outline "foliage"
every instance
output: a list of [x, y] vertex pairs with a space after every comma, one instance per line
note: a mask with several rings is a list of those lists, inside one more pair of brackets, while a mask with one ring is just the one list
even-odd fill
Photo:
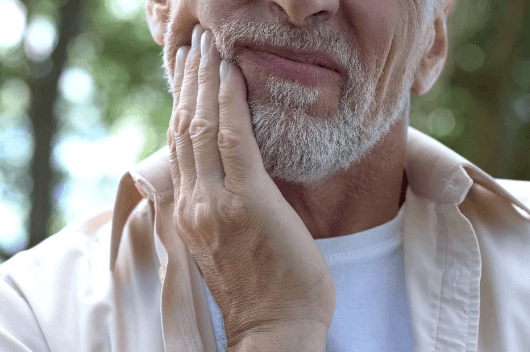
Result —
[[493, 176], [499, 178], [530, 180], [530, 159], [527, 154], [530, 147], [530, 41], [527, 37], [530, 32], [530, 3], [524, 0], [505, 1], [501, 0], [460, 0], [449, 26], [451, 41], [448, 59], [444, 73], [433, 89], [424, 97], [412, 96], [411, 125], [433, 136]]

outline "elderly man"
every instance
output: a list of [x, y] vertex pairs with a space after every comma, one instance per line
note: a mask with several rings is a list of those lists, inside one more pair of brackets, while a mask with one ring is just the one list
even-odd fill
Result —
[[147, 18], [154, 41], [164, 46], [164, 63], [174, 101], [167, 146], [124, 174], [113, 209], [107, 207], [70, 225], [35, 248], [20, 253], [0, 267], [0, 350], [7, 351], [222, 351], [526, 351], [530, 345], [530, 261], [530, 184], [522, 181], [496, 180], [431, 138], [408, 126], [410, 92], [421, 95], [430, 90], [444, 68], [448, 47], [447, 20], [456, 3], [451, 0], [384, 1], [380, 0], [147, 0]]

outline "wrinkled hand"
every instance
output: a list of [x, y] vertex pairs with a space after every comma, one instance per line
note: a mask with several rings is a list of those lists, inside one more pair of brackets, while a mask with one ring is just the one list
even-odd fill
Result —
[[308, 323], [322, 324], [329, 329], [335, 306], [334, 285], [328, 268], [309, 232], [299, 216], [284, 198], [264, 168], [262, 160], [252, 129], [244, 76], [237, 66], [230, 64], [228, 76], [221, 83], [219, 76], [220, 56], [209, 31], [202, 37], [204, 55], [201, 55], [200, 35], [205, 31], [198, 24], [193, 32], [192, 47], [181, 47], [177, 56], [183, 54], [180, 68], [177, 60], [173, 85], [174, 107], [168, 134], [171, 155], [170, 160], [174, 189], [175, 206], [173, 218], [176, 231], [196, 261], [203, 274], [205, 280], [223, 315], [229, 346], [237, 344], [246, 334]]

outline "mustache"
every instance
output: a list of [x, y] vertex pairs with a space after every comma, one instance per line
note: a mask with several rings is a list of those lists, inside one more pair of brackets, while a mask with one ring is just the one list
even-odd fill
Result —
[[[323, 52], [334, 57], [343, 68], [349, 68], [363, 66], [363, 70], [369, 69], [363, 65], [355, 36], [350, 34], [345, 35], [325, 23], [313, 20], [313, 24], [302, 28], [291, 26], [282, 22], [268, 23], [255, 21], [251, 19], [236, 18], [215, 28], [211, 28], [214, 42], [223, 60], [238, 65], [238, 49], [242, 44], [251, 42], [260, 45], [267, 45], [290, 48], [294, 50], [307, 49]], [[163, 52], [164, 58], [164, 71], [167, 79], [174, 76], [176, 53], [179, 47], [186, 45], [185, 40], [191, 37], [191, 32], [196, 22], [189, 23], [185, 29], [177, 14], [169, 18], [165, 35], [165, 44]], [[171, 94], [171, 87], [167, 87]]]
[[338, 59], [339, 63], [343, 64], [347, 63], [347, 57], [354, 55], [350, 49], [350, 44], [347, 39], [330, 27], [323, 25], [318, 25], [301, 28], [286, 25], [282, 23], [263, 23], [253, 22], [242, 19], [237, 19], [232, 23], [226, 23], [220, 26], [214, 35], [217, 34], [216, 39], [221, 49], [225, 49], [228, 59], [233, 54], [237, 45], [250, 42], [260, 45], [266, 45], [289, 48], [293, 50], [305, 49], [309, 49], [326, 53]]

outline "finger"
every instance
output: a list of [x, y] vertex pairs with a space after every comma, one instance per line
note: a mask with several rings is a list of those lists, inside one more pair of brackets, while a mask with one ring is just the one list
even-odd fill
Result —
[[198, 78], [197, 78], [200, 61], [200, 37], [204, 31], [199, 24], [193, 29], [192, 42], [192, 46], [188, 54], [185, 66], [185, 70], [177, 113], [176, 117], [179, 123], [175, 140], [176, 150], [180, 169], [181, 193], [186, 192], [193, 193], [196, 177], [196, 172], [192, 141], [189, 134], [189, 126], [195, 113], [196, 107], [198, 87]]
[[259, 149], [254, 135], [252, 129], [251, 116], [247, 100], [247, 92], [245, 79], [240, 69], [235, 65], [222, 61], [227, 64], [228, 73], [226, 77], [221, 80], [218, 100], [219, 104], [219, 126], [218, 143], [225, 174], [225, 187], [231, 188], [235, 191], [240, 188], [238, 186], [252, 180], [257, 176], [265, 172], [263, 163]]
[[173, 129], [171, 126], [168, 130], [169, 154], [169, 164], [173, 183], [174, 195], [175, 202], [180, 198], [180, 189], [181, 185], [180, 178], [180, 167], [178, 161], [178, 157], [176, 152], [175, 143], [175, 139]]
[[207, 189], [223, 183], [224, 173], [217, 141], [218, 136], [219, 114], [218, 98], [219, 90], [219, 66], [221, 59], [216, 47], [212, 42], [212, 36], [210, 31], [205, 31], [201, 38], [201, 59], [198, 77], [198, 94], [195, 114], [191, 123], [189, 131], [193, 143], [193, 147], [197, 176], [197, 184]]
[[187, 55], [189, 50], [187, 47], [182, 47], [178, 49], [175, 65], [175, 75], [172, 84], [174, 100], [173, 101], [173, 107], [172, 114], [167, 134], [170, 156], [170, 168], [172, 176], [174, 189], [174, 195], [175, 199], [178, 199], [180, 186], [180, 173], [175, 145], [175, 125], [178, 129], [178, 120], [176, 115], [184, 73], [184, 69]]
[[183, 82], [185, 67], [186, 60], [191, 46], [183, 46], [178, 49], [176, 56], [175, 64], [174, 75], [173, 79], [171, 83], [173, 95], [173, 112], [172, 117], [170, 123], [174, 125], [174, 130], [177, 132], [179, 120], [175, 121], [175, 116], [174, 112], [176, 112], [180, 99], [181, 90]]

